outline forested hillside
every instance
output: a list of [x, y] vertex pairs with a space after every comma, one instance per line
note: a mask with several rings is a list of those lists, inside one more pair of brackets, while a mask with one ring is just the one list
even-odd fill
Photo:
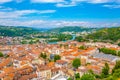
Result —
[[33, 28], [24, 27], [20, 27], [8, 26], [0, 26], [0, 36], [9, 36], [10, 37], [21, 36], [33, 34], [38, 32], [40, 31]]
[[96, 30], [96, 28], [89, 28], [77, 26], [63, 26], [65, 27], [54, 28], [48, 31], [51, 32], [80, 32], [87, 31], [88, 32], [89, 31]]
[[120, 39], [120, 27], [116, 27], [112, 28], [105, 28], [97, 31], [93, 33], [88, 35], [87, 38], [90, 39], [103, 40], [107, 40], [116, 41]]
[[79, 41], [95, 41], [95, 42], [99, 41], [106, 42], [110, 42], [114, 43], [119, 41], [120, 39], [120, 27], [114, 27], [110, 28], [104, 28], [97, 30], [96, 31], [85, 36], [80, 36], [76, 37], [76, 40]]

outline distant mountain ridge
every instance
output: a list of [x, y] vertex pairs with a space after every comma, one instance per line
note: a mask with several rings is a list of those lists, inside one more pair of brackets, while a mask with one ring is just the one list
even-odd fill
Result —
[[96, 30], [96, 28], [90, 28], [77, 26], [66, 26], [62, 27], [54, 28], [47, 31], [52, 32], [79, 32], [88, 31], [86, 32]]
[[92, 31], [97, 29], [95, 28], [89, 28], [85, 27], [73, 26], [67, 26], [55, 28], [50, 28], [52, 29], [48, 28], [49, 29], [45, 28], [35, 28], [31, 27], [19, 26], [4, 26], [0, 25], [0, 36], [7, 36], [11, 37], [22, 36], [26, 35], [37, 34], [41, 32], [54, 32], [58, 33], [65, 32], [79, 32], [88, 31], [86, 32]]
[[13, 26], [0, 26], [0, 36], [7, 36], [11, 37], [20, 36], [28, 35], [39, 32], [40, 31], [34, 28], [32, 28], [21, 26], [15, 26], [17, 27]]

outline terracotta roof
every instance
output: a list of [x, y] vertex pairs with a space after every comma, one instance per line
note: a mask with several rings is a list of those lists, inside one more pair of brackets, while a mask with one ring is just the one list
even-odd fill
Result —
[[28, 64], [27, 63], [26, 61], [22, 61], [21, 64], [22, 65]]
[[55, 67], [51, 69], [51, 72], [55, 72], [60, 70], [60, 68], [57, 68]]
[[0, 76], [0, 78], [3, 78], [6, 74], [5, 73], [1, 73]]
[[78, 52], [72, 55], [75, 56], [80, 56], [78, 55], [83, 54], [83, 52]]
[[64, 60], [57, 60], [56, 63], [60, 64], [64, 64], [68, 62]]
[[38, 65], [39, 72], [40, 71], [50, 70], [52, 69], [48, 66], [42, 65]]
[[5, 66], [11, 62], [11, 60], [12, 59], [8, 58], [6, 59], [1, 63], [0, 64], [0, 68]]
[[16, 71], [17, 70], [12, 67], [6, 67], [8, 68], [4, 68], [3, 70], [7, 75], [7, 73], [11, 73]]
[[54, 62], [50, 62], [46, 65], [50, 67], [54, 66], [55, 63]]
[[85, 67], [89, 70], [93, 69], [97, 70], [101, 70], [102, 69], [98, 66], [93, 65], [89, 65]]
[[26, 75], [22, 76], [19, 80], [28, 80], [33, 78], [37, 78], [37, 74], [36, 73], [32, 73], [34, 74]]
[[71, 55], [71, 52], [64, 51], [66, 52], [61, 53], [61, 56], [66, 56]]
[[119, 48], [111, 47], [108, 49], [115, 50], [120, 50]]
[[71, 61], [72, 61], [76, 58], [67, 57], [65, 58]]

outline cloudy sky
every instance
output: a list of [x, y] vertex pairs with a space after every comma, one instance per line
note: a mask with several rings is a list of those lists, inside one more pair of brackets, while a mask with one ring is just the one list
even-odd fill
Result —
[[120, 26], [120, 0], [0, 0], [0, 25], [20, 26], [41, 27], [45, 27], [48, 28], [52, 27], [69, 26], [76, 26], [95, 27], [109, 27]]

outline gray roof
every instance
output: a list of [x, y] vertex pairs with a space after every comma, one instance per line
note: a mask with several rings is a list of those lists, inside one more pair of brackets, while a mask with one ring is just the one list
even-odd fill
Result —
[[118, 56], [111, 55], [109, 54], [99, 53], [95, 53], [90, 56], [92, 56], [96, 58], [100, 58], [105, 60], [112, 61], [119, 59], [120, 59]]

